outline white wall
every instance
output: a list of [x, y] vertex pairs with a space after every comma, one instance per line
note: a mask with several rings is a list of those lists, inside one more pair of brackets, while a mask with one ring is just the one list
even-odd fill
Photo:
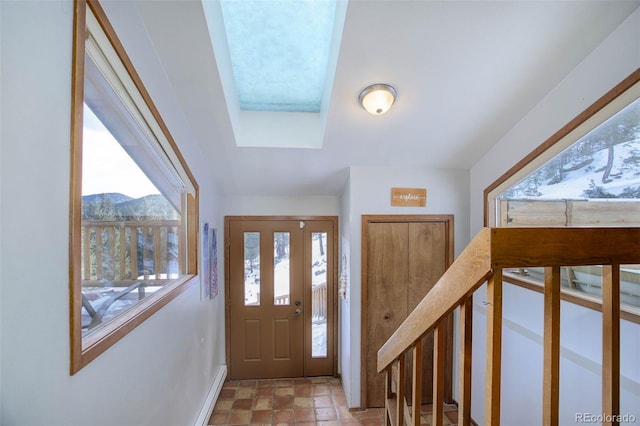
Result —
[[[477, 163], [470, 169], [471, 221], [471, 236], [475, 235], [483, 224], [483, 190], [530, 152], [640, 66], [640, 10], [637, 10], [557, 86], [549, 93]], [[502, 424], [540, 424], [541, 396], [541, 315], [542, 303], [539, 295], [506, 285], [504, 303]], [[600, 378], [593, 372], [600, 367], [600, 314], [590, 310], [562, 303], [561, 424], [575, 423], [575, 412], [587, 411], [598, 415], [600, 408]], [[622, 320], [623, 345], [622, 412], [631, 411], [640, 419], [640, 376], [633, 360], [640, 359], [640, 348], [638, 344], [639, 326]], [[484, 417], [484, 345], [485, 310], [481, 303], [484, 299], [481, 292], [474, 300], [474, 344], [472, 417], [482, 425]]]
[[246, 196], [226, 196], [223, 201], [224, 209], [224, 215], [230, 215], [267, 216], [271, 215], [304, 216], [338, 216], [340, 211], [340, 201], [338, 197], [328, 196], [288, 197]]
[[[350, 255], [348, 261], [350, 272], [348, 303], [342, 303], [343, 321], [348, 318], [349, 323], [347, 331], [351, 334], [342, 338], [343, 379], [347, 400], [350, 407], [360, 407], [360, 400], [361, 288], [361, 218], [363, 214], [454, 214], [455, 255], [457, 256], [469, 242], [469, 175], [467, 170], [439, 169], [422, 169], [371, 167], [352, 167], [350, 171], [349, 198], [348, 203], [349, 211], [342, 214], [343, 218], [348, 217], [348, 224], [344, 222], [343, 227], [349, 227]], [[412, 207], [390, 207], [391, 187], [414, 187], [427, 188], [427, 204], [426, 208]]]
[[[201, 302], [198, 282], [73, 376], [69, 375], [69, 278], [68, 262], [69, 232], [70, 108], [73, 4], [70, 0], [0, 2], [2, 54], [1, 179], [1, 236], [0, 261], [2, 360], [0, 379], [2, 384], [0, 423], [8, 425], [115, 425], [187, 425], [195, 422], [216, 379], [224, 368], [224, 285], [217, 299]], [[182, 115], [174, 109], [176, 104], [161, 68], [154, 62], [153, 49], [135, 27], [121, 39], [200, 185], [201, 218], [222, 225], [219, 199], [199, 147]], [[114, 24], [125, 19], [136, 22], [135, 9], [123, 15], [111, 14]], [[219, 274], [224, 276], [220, 261]]]

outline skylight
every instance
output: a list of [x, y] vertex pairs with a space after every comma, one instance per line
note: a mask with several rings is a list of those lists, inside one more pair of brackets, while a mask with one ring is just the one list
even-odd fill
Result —
[[323, 97], [336, 9], [336, 0], [220, 0], [238, 98], [241, 110], [256, 111], [319, 112]]

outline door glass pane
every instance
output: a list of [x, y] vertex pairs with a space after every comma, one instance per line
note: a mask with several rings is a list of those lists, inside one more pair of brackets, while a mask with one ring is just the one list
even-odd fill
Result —
[[288, 232], [274, 232], [274, 305], [290, 305], [290, 240]]
[[327, 233], [320, 232], [318, 233], [312, 233], [312, 269], [312, 337], [312, 357], [327, 357], [327, 260], [326, 253]]
[[244, 232], [244, 271], [245, 293], [245, 305], [260, 305], [260, 232]]

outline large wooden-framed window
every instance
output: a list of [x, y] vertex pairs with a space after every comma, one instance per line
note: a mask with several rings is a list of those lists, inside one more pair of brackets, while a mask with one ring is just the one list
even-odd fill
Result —
[[[485, 226], [498, 227], [640, 227], [640, 69], [638, 69], [537, 148], [486, 189], [484, 193], [485, 207]], [[600, 266], [578, 267], [568, 265], [562, 268], [562, 298], [598, 310], [602, 307], [602, 270]], [[640, 265], [621, 265], [621, 318], [640, 323]], [[544, 268], [531, 268], [504, 272], [504, 280], [541, 292], [544, 281]]]
[[97, 0], [77, 0], [75, 4], [73, 67], [70, 221], [70, 303], [71, 375], [78, 371], [188, 287], [197, 273], [198, 186], [178, 148]]

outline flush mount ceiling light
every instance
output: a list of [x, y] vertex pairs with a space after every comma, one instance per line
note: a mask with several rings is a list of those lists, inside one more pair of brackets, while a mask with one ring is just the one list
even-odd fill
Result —
[[388, 111], [394, 102], [397, 95], [396, 90], [391, 86], [387, 84], [375, 84], [365, 88], [359, 95], [359, 102], [365, 110], [374, 115], [381, 115]]

